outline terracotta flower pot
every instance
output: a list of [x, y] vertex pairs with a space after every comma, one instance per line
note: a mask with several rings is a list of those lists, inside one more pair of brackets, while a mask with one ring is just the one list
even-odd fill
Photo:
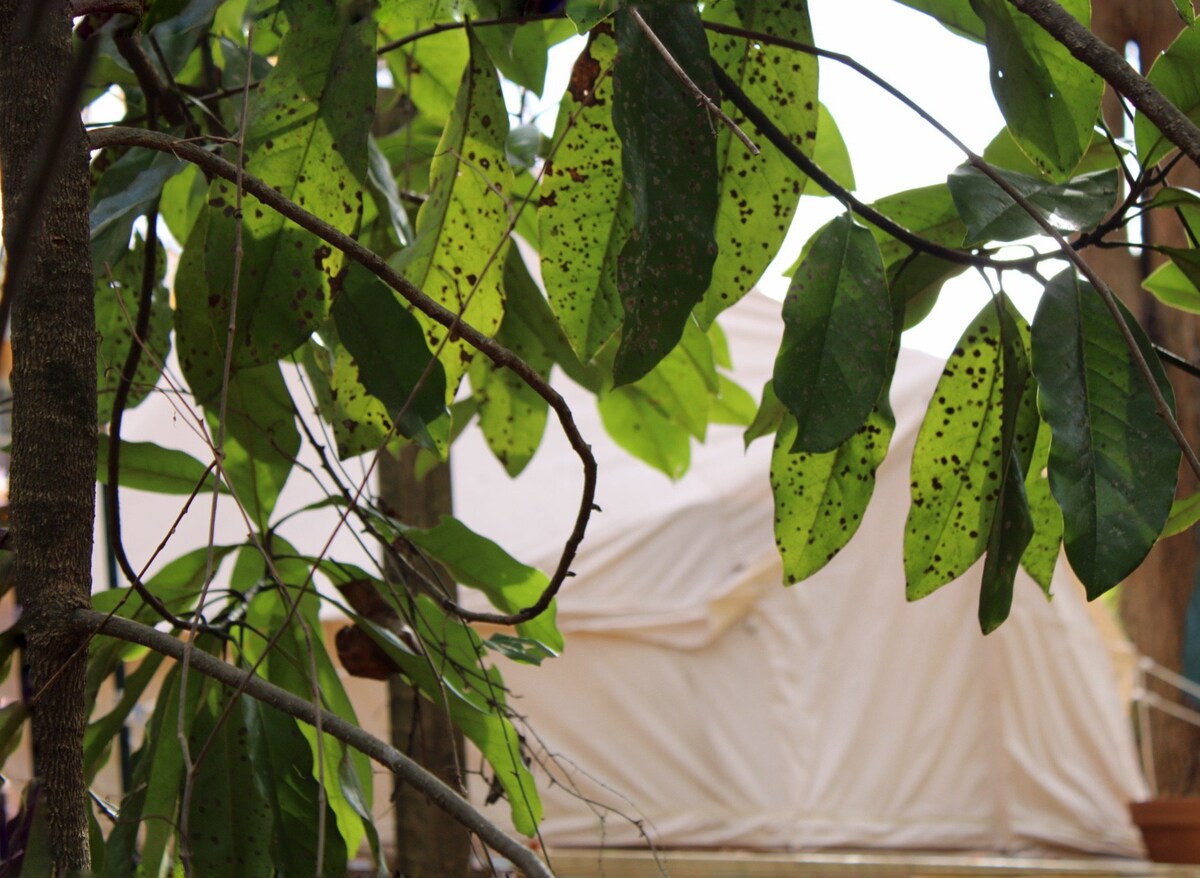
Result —
[[1200, 798], [1161, 798], [1130, 804], [1132, 819], [1141, 831], [1149, 858], [1157, 863], [1200, 864]]

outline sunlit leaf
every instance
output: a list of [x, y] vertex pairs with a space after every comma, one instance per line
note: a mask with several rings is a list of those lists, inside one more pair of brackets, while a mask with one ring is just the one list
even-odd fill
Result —
[[1038, 427], [1033, 454], [1025, 480], [1025, 492], [1034, 526], [1033, 536], [1021, 560], [1022, 566], [1049, 597], [1053, 575], [1061, 549], [1063, 529], [1062, 513], [1051, 492], [1048, 471], [1051, 431], [1046, 421], [1041, 421]]
[[[1004, 0], [971, 0], [971, 7], [984, 23], [991, 70], [992, 90], [1012, 134], [1032, 161], [1055, 181], [1063, 181], [1073, 173], [1091, 140], [1105, 84], [1097, 74], [1070, 54], [1069, 50], [1029, 17], [1013, 8]], [[1090, 19], [1090, 0], [1063, 0], [1062, 6], [1086, 26]]]
[[[1051, 184], [1041, 179], [1004, 171], [999, 172], [1011, 184], [1058, 230], [1065, 233], [1088, 230], [1101, 222], [1115, 204], [1120, 180], [1119, 170], [1113, 168], [1074, 178], [1062, 185]], [[1010, 241], [1045, 233], [1031, 215], [996, 183], [976, 168], [964, 164], [950, 174], [948, 184], [956, 206], [967, 227], [965, 246], [991, 241]]]
[[620, 140], [612, 125], [613, 84], [612, 68], [617, 46], [610, 27], [596, 27], [575, 63], [566, 92], [562, 96], [554, 138], [554, 151], [546, 163], [537, 213], [539, 229], [542, 273], [548, 300], [571, 345], [583, 361], [590, 360], [619, 327], [623, 313], [616, 287], [616, 263], [632, 224], [632, 204], [622, 184]]
[[970, 0], [898, 0], [903, 4], [932, 16], [951, 31], [979, 42], [983, 42], [985, 37], [984, 24], [973, 10]]
[[[706, 109], [692, 95], [628, 13], [617, 14], [618, 54], [615, 69], [613, 121], [621, 140], [624, 179], [633, 196], [633, 229], [618, 258], [618, 290], [626, 313], [613, 371], [615, 383], [627, 384], [645, 375], [676, 345], [693, 310], [708, 287], [717, 250], [714, 232], [718, 204], [716, 138]], [[704, 30], [694, 6], [673, 4], [642, 8], [641, 15], [674, 58], [706, 94], [716, 94]]]
[[[856, 187], [856, 183], [849, 151], [835, 119], [823, 103], [818, 103], [819, 118], [812, 156], [815, 163], [847, 191], [853, 191]], [[803, 195], [818, 197], [828, 194], [810, 178], [806, 178]]]
[[833, 451], [860, 428], [881, 394], [890, 374], [893, 314], [879, 250], [873, 235], [846, 215], [835, 220], [822, 231], [795, 274], [783, 307], [784, 333], [774, 371], [773, 390], [797, 421], [796, 450], [815, 452]]
[[[1153, 270], [1142, 282], [1142, 286], [1156, 297], [1163, 304], [1182, 311], [1194, 314], [1200, 314], [1200, 291], [1180, 263], [1182, 259], [1163, 263]], [[1183, 252], [1195, 254], [1195, 250]]]
[[603, 426], [608, 434], [624, 450], [654, 467], [673, 479], [681, 478], [690, 465], [690, 437], [686, 428], [664, 415], [645, 394], [634, 385], [617, 388], [599, 395], [597, 403]]
[[[710, 285], [695, 313], [704, 328], [724, 309], [736, 303], [756, 284], [784, 241], [807, 178], [779, 150], [767, 147], [755, 157], [727, 126], [720, 126], [717, 133], [717, 157], [720, 187], [715, 235], [720, 244]], [[781, 129], [800, 152], [811, 156], [819, 133], [817, 99], [818, 71], [816, 57], [741, 38], [710, 32], [708, 38], [712, 58]], [[807, 7], [804, 3], [737, 3], [725, 0], [706, 6], [704, 19], [807, 44], [814, 42]], [[762, 139], [731, 102], [725, 101], [722, 108], [753, 138]]]
[[[509, 243], [509, 214], [505, 194], [512, 190], [512, 173], [504, 153], [508, 130], [507, 115], [496, 71], [483, 48], [471, 37], [471, 57], [432, 165], [429, 197], [418, 214], [416, 244], [401, 252], [396, 266], [424, 293], [488, 336], [496, 334], [504, 311], [502, 272]], [[463, 341], [447, 339], [448, 329], [418, 313], [429, 349], [436, 352], [446, 372], [446, 404], [451, 403], [474, 352]]]
[[[1046, 288], [1033, 324], [1033, 365], [1040, 387], [1039, 406], [1053, 433], [1049, 461], [1050, 488], [1063, 511], [1065, 549], [1072, 567], [1093, 599], [1121, 581], [1140, 564], [1166, 524], [1174, 495], [1180, 451], [1158, 413], [1141, 374], [1113, 319], [1093, 288], [1068, 270], [1055, 277]], [[1125, 311], [1126, 320], [1166, 399], [1173, 400], [1172, 390], [1149, 343], [1135, 320]]]
[[895, 425], [894, 417], [886, 401], [871, 413], [864, 424], [840, 446], [833, 451], [816, 454], [792, 451], [796, 436], [795, 419], [785, 415], [776, 436], [771, 465], [771, 483], [775, 504], [775, 540], [782, 559], [785, 581], [789, 584], [799, 582], [824, 567], [849, 541], [857, 531], [874, 490], [876, 470], [886, 455]]

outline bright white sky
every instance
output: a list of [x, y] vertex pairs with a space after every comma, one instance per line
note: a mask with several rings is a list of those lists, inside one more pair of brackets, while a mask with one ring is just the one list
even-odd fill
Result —
[[[985, 47], [951, 34], [931, 18], [891, 0], [812, 0], [810, 7], [816, 44], [854, 57], [915, 100], [975, 151], [981, 151], [1004, 125], [991, 93]], [[866, 203], [895, 192], [942, 181], [966, 157], [908, 109], [845, 66], [821, 60], [819, 95], [836, 119], [851, 152], [858, 188], [856, 194]], [[952, 350], [959, 334], [985, 302], [989, 290], [977, 275], [968, 273], [947, 284], [931, 317], [905, 335], [905, 344], [944, 356]], [[806, 197], [803, 201], [784, 248], [759, 285], [766, 293], [782, 299], [789, 282], [783, 274], [794, 262], [805, 240], [842, 209], [833, 199]], [[551, 106], [565, 90], [571, 66], [582, 45], [581, 37], [554, 48], [539, 123], [550, 133], [556, 115]], [[1026, 316], [1031, 318], [1039, 290], [1025, 279], [1007, 278], [1008, 291]]]

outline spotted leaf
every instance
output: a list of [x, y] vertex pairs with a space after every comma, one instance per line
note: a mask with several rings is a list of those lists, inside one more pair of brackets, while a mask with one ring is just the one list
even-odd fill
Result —
[[[695, 313], [702, 326], [708, 326], [720, 311], [734, 304], [755, 285], [781, 246], [808, 178], [777, 150], [768, 147], [755, 157], [727, 126], [719, 127], [717, 139], [720, 188], [716, 235], [722, 246], [712, 269], [712, 281]], [[710, 31], [709, 42], [712, 57], [759, 107], [764, 108], [800, 151], [811, 156], [818, 136], [817, 57]], [[705, 8], [704, 19], [803, 43], [814, 42], [806, 3], [801, 0], [779, 0], [769, 3], [739, 3], [723, 0]], [[741, 127], [748, 123], [728, 100], [722, 107]], [[838, 133], [828, 117], [835, 143]]]
[[896, 424], [886, 398], [858, 430], [836, 449], [823, 453], [794, 452], [796, 420], [785, 414], [775, 439], [770, 478], [775, 504], [775, 540], [783, 562], [785, 580], [789, 585], [803, 580], [825, 566], [849, 541], [857, 531], [873, 492], [876, 471], [886, 454]]

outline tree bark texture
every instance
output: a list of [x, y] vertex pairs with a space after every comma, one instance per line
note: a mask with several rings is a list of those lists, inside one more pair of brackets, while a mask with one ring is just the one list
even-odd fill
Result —
[[[32, 727], [35, 779], [41, 785], [37, 805], [49, 828], [51, 848], [59, 871], [73, 872], [89, 867], [86, 787], [82, 761], [82, 744], [87, 715], [83, 691], [88, 648], [71, 623], [72, 611], [89, 606], [96, 464], [96, 346], [88, 212], [88, 157], [77, 107], [61, 105], [72, 66], [71, 19], [63, 0], [0, 0], [0, 171], [3, 183], [4, 239], [10, 271], [18, 254], [26, 262], [20, 289], [13, 289], [6, 277], [4, 295], [10, 298], [13, 357], [13, 432], [10, 479], [12, 528], [16, 550], [15, 578], [33, 690]], [[43, 168], [50, 174], [41, 211], [30, 211], [37, 177]], [[56, 120], [69, 120], [64, 138], [46, 136]]]
[[[1184, 618], [1194, 587], [1197, 565], [1197, 536], [1190, 531], [1160, 542], [1143, 565], [1121, 586], [1120, 611], [1125, 628], [1139, 652], [1176, 671], [1181, 668]], [[1192, 362], [1200, 362], [1200, 325], [1196, 318], [1162, 306], [1139, 286], [1146, 275], [1163, 260], [1146, 250], [1140, 259], [1118, 249], [1090, 252], [1087, 258], [1133, 311], [1152, 340]], [[1158, 0], [1130, 3], [1125, 0], [1094, 0], [1092, 27], [1097, 36], [1121, 52], [1129, 41], [1138, 44], [1143, 74], [1180, 31], [1182, 25], [1169, 0]], [[1156, 711], [1151, 721], [1155, 778], [1161, 795], [1200, 795], [1200, 729]], [[1193, 448], [1200, 444], [1200, 381], [1168, 367], [1176, 397], [1178, 420]], [[1182, 247], [1189, 246], [1181, 226], [1167, 210], [1144, 213], [1143, 239], [1149, 242]], [[1171, 184], [1193, 188], [1200, 186], [1200, 169], [1185, 159], [1171, 173]], [[1121, 132], [1121, 110], [1111, 92], [1106, 97], [1105, 116], [1116, 132]], [[1198, 485], [1189, 468], [1182, 466], [1179, 490], [1181, 496], [1196, 492]], [[1151, 688], [1163, 697], [1183, 704], [1183, 695], [1173, 688], [1151, 680]]]
[[[394, 873], [409, 878], [460, 878], [467, 874], [471, 839], [465, 829], [411, 786], [398, 784], [394, 792], [397, 855], [392, 865]], [[397, 675], [388, 679], [392, 745], [418, 762], [454, 789], [464, 788], [459, 770], [463, 759], [463, 739], [442, 706], [422, 697], [414, 686]], [[419, 479], [416, 472], [417, 448], [406, 445], [398, 455], [385, 454], [380, 461], [380, 496], [405, 523], [419, 527], [431, 526], [452, 510], [450, 465], [441, 463]], [[392, 568], [388, 573], [404, 583], [404, 572]], [[409, 588], [415, 593], [420, 589], [412, 584]]]

